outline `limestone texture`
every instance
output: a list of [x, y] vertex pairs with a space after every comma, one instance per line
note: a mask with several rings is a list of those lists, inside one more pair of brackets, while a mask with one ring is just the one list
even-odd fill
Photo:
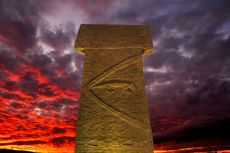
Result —
[[84, 70], [82, 80], [80, 103], [77, 125], [77, 133], [75, 147], [75, 153], [152, 153], [153, 149], [152, 132], [151, 128], [147, 101], [145, 93], [143, 73], [142, 54], [150, 54], [152, 50], [152, 41], [151, 34], [148, 27], [144, 25], [87, 25], [85, 24], [80, 27], [75, 45], [75, 49], [80, 53], [85, 54], [84, 65]]

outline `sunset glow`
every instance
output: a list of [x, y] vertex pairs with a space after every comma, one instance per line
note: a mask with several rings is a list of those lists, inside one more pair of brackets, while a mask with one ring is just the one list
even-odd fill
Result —
[[148, 25], [152, 32], [154, 51], [152, 55], [143, 58], [145, 89], [147, 97], [153, 134], [154, 149], [156, 153], [199, 152], [215, 151], [219, 153], [225, 153], [230, 152], [230, 95], [230, 51], [230, 27], [229, 16], [230, 0], [209, 0], [203, 1], [189, 0], [177, 0], [173, 1], [163, 0], [86, 0], [73, 0], [63, 1], [51, 0], [47, 1], [41, 0], [32, 1], [26, 0], [0, 0], [0, 149], [18, 150], [45, 153], [74, 153], [74, 142], [76, 135], [76, 124], [78, 117], [79, 103], [84, 56], [75, 53], [74, 44], [80, 24], [143, 24]]
[[[75, 126], [77, 118], [77, 112], [79, 95], [79, 91], [68, 89], [61, 89], [58, 85], [54, 83], [45, 75], [41, 73], [39, 69], [33, 66], [29, 63], [25, 63], [17, 66], [20, 71], [15, 72], [9, 71], [5, 69], [1, 69], [4, 73], [8, 80], [7, 82], [1, 82], [0, 111], [0, 121], [1, 126], [0, 131], [0, 149], [6, 149], [23, 150], [41, 152], [55, 152], [58, 150], [65, 150], [69, 152], [73, 151], [74, 141], [76, 134], [76, 130]], [[33, 81], [33, 84], [29, 84], [25, 82], [25, 84], [20, 84], [25, 79]], [[23, 91], [23, 86], [27, 87]], [[67, 150], [63, 148], [69, 148]]]

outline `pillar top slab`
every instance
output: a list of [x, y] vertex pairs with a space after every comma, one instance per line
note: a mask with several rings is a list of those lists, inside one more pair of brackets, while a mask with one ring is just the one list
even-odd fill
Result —
[[93, 24], [81, 24], [81, 25], [78, 32], [77, 38], [75, 44], [75, 48], [78, 53], [84, 54], [85, 50], [98, 49], [142, 49], [144, 54], [144, 55], [148, 55], [152, 53], [153, 48], [151, 32], [148, 26], [146, 25], [125, 25]]

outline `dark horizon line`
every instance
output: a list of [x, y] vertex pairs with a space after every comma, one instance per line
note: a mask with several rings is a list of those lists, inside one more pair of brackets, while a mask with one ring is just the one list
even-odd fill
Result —
[[34, 152], [29, 151], [17, 150], [3, 149], [0, 149], [0, 153], [15, 153], [13, 152], [18, 153], [36, 153]]

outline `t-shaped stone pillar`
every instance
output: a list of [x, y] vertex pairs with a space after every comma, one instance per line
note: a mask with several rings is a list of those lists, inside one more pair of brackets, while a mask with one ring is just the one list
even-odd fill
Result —
[[148, 109], [145, 92], [143, 74], [142, 54], [150, 54], [152, 51], [152, 43], [151, 34], [148, 27], [144, 25], [89, 25], [85, 24], [80, 26], [75, 46], [77, 52], [85, 54], [84, 69], [81, 92], [79, 114], [79, 118], [77, 122], [77, 132], [75, 152], [78, 153], [152, 153], [153, 149], [152, 134]]

